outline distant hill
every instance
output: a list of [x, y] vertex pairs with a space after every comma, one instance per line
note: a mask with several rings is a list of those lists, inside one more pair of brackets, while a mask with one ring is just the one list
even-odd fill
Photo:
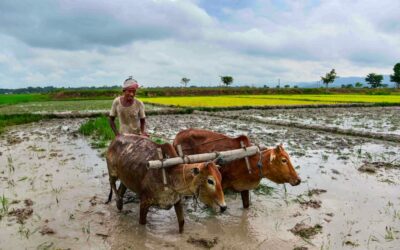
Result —
[[[370, 87], [370, 85], [365, 82], [365, 77], [359, 77], [354, 76], [350, 77], [340, 77], [335, 80], [334, 83], [329, 84], [329, 87], [335, 88], [339, 88], [343, 85], [353, 84], [353, 87], [355, 83], [358, 82], [362, 83], [364, 88], [365, 87]], [[289, 85], [293, 86], [296, 85], [301, 88], [317, 88], [325, 85], [321, 82], [313, 81], [315, 82], [299, 82], [291, 84]], [[388, 84], [388, 87], [395, 87], [395, 84], [392, 82], [390, 82], [390, 76], [388, 75], [384, 75], [384, 80], [383, 78], [382, 84]]]

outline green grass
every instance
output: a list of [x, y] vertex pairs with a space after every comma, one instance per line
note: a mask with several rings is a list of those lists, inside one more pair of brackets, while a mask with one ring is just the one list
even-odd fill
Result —
[[[62, 100], [64, 101], [50, 101], [34, 102], [22, 103], [11, 105], [0, 105], [0, 114], [10, 114], [33, 113], [44, 113], [67, 112], [71, 112], [94, 111], [98, 112], [102, 111], [106, 112], [110, 110], [112, 104], [112, 100], [78, 100], [68, 101]], [[145, 107], [146, 111], [150, 111], [162, 109], [162, 107], [158, 107], [153, 105], [147, 104]]]
[[92, 146], [99, 148], [105, 147], [109, 141], [113, 139], [115, 137], [114, 133], [111, 128], [108, 121], [108, 117], [102, 116], [94, 119], [91, 119], [85, 123], [80, 126], [79, 131], [82, 134], [86, 136], [91, 136], [96, 139], [94, 143], [92, 143]]
[[37, 122], [38, 121], [46, 118], [50, 118], [50, 116], [46, 116], [37, 114], [18, 114], [6, 115], [0, 114], [0, 133], [4, 132], [4, 128], [7, 126], [17, 125], [22, 124], [33, 122]]
[[8, 198], [5, 197], [4, 194], [1, 196], [0, 197], [0, 221], [3, 216], [7, 215], [8, 211], [9, 202]]
[[6, 105], [21, 103], [42, 101], [46, 101], [50, 100], [50, 99], [49, 95], [45, 94], [0, 94], [0, 105], [3, 105], [8, 104]]

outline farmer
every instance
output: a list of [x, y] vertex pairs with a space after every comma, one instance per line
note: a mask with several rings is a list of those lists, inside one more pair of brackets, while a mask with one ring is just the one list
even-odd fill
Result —
[[[144, 104], [139, 100], [135, 98], [136, 91], [139, 87], [138, 82], [130, 77], [124, 81], [123, 86], [123, 95], [118, 97], [114, 99], [111, 110], [109, 116], [109, 123], [112, 129], [116, 136], [123, 134], [135, 134], [142, 135], [148, 137], [148, 135], [145, 130], [145, 115]], [[118, 115], [120, 126], [120, 131], [118, 131], [115, 123], [115, 119]]]

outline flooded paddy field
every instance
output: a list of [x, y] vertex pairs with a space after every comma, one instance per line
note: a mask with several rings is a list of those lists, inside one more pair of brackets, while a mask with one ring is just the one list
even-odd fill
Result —
[[220, 112], [220, 114], [228, 117], [237, 116], [245, 118], [246, 117], [253, 117], [268, 121], [288, 121], [303, 124], [312, 124], [330, 127], [335, 127], [343, 129], [352, 129], [358, 131], [364, 131], [378, 133], [393, 134], [400, 135], [400, 107], [369, 107], [347, 108], [317, 108], [290, 109], [282, 110], [278, 109], [272, 110], [246, 110], [230, 112]]
[[115, 203], [104, 205], [109, 189], [106, 164], [102, 155], [104, 151], [90, 148], [90, 141], [77, 133], [79, 126], [87, 119], [59, 119], [12, 127], [0, 137], [0, 192], [8, 201], [7, 213], [3, 213], [0, 223], [0, 249], [50, 249], [55, 248], [68, 249], [202, 249], [206, 248], [221, 249], [302, 249], [396, 249], [400, 243], [400, 161], [399, 157], [400, 145], [396, 143], [359, 137], [345, 136], [308, 130], [211, 116], [205, 112], [189, 115], [168, 115], [152, 116], [147, 119], [150, 133], [171, 142], [178, 131], [189, 127], [204, 128], [234, 136], [244, 133], [257, 143], [272, 147], [282, 142], [303, 182], [298, 186], [278, 185], [264, 179], [259, 189], [251, 191], [251, 204], [249, 209], [243, 209], [240, 194], [226, 192], [227, 211], [223, 214], [209, 210], [202, 205], [196, 206], [191, 199], [185, 200], [185, 230], [183, 234], [179, 234], [174, 210], [151, 209], [148, 215], [148, 224], [144, 226], [138, 224], [139, 213], [137, 197], [130, 194], [122, 212], [118, 212]]
[[[31, 102], [21, 103], [10, 105], [0, 105], [0, 114], [19, 114], [24, 113], [37, 114], [70, 113], [97, 113], [102, 112], [106, 113], [110, 111], [111, 105], [113, 100], [112, 99], [108, 100], [75, 100], [61, 101]], [[166, 109], [165, 107], [157, 106], [149, 104], [146, 104], [146, 110], [150, 111]]]

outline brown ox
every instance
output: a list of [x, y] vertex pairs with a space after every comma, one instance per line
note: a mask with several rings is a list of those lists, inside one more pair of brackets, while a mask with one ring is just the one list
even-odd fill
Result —
[[[221, 184], [221, 175], [214, 162], [191, 164], [182, 164], [170, 167], [166, 169], [167, 184], [166, 189], [163, 183], [162, 169], [147, 169], [147, 161], [154, 160], [158, 159], [157, 152], [158, 145], [146, 138], [134, 135], [127, 136], [119, 136], [111, 142], [107, 154], [107, 162], [110, 178], [110, 184], [117, 197], [117, 206], [120, 211], [123, 205], [122, 200], [127, 187], [139, 195], [140, 199], [140, 215], [139, 224], [146, 224], [146, 217], [150, 206], [156, 206], [165, 209], [170, 209], [173, 205], [177, 215], [179, 226], [179, 232], [183, 231], [184, 220], [181, 196], [195, 195], [199, 200], [212, 207], [219, 206], [223, 212], [226, 208], [223, 192]], [[171, 144], [165, 144], [161, 146], [165, 154], [170, 157], [178, 156]], [[115, 181], [120, 178], [121, 183], [117, 192]]]
[[[245, 159], [236, 160], [225, 164], [219, 169], [222, 175], [222, 185], [224, 190], [228, 188], [241, 193], [243, 205], [244, 209], [249, 207], [249, 190], [256, 188], [259, 184], [263, 176], [276, 183], [289, 183], [294, 186], [300, 184], [301, 180], [298, 176], [291, 163], [289, 156], [281, 144], [275, 148], [264, 150], [257, 154], [248, 158], [251, 171], [249, 174], [246, 164]], [[237, 149], [241, 147], [240, 143], [242, 140], [245, 146], [252, 146], [248, 137], [243, 135], [236, 138], [232, 138], [222, 134], [207, 130], [197, 129], [188, 129], [179, 132], [176, 136], [173, 146], [181, 145], [183, 153], [187, 155], [192, 154], [196, 154]]]

